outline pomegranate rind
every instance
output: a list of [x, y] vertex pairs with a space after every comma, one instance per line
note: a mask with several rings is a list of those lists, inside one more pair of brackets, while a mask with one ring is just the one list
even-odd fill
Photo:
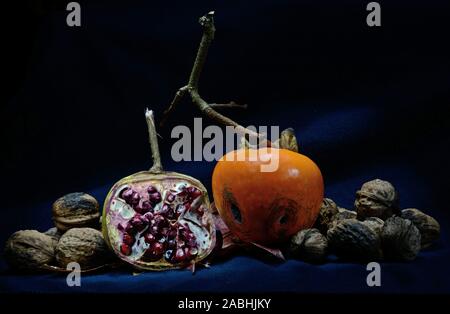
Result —
[[[164, 270], [184, 268], [204, 260], [211, 253], [215, 246], [216, 240], [216, 234], [214, 222], [207, 190], [200, 181], [186, 175], [174, 172], [155, 173], [150, 171], [142, 171], [126, 177], [115, 183], [108, 193], [104, 203], [102, 217], [102, 230], [105, 241], [111, 250], [123, 261], [140, 270], [162, 271]], [[191, 230], [195, 233], [199, 251], [198, 255], [188, 263], [170, 263], [163, 259], [156, 261], [148, 261], [140, 260], [138, 256], [134, 255], [130, 257], [125, 255], [120, 251], [121, 239], [121, 232], [118, 227], [117, 220], [117, 214], [114, 212], [113, 207], [128, 206], [125, 220], [130, 219], [133, 215], [134, 210], [129, 206], [125, 204], [116, 204], [119, 202], [123, 202], [118, 196], [120, 192], [129, 185], [152, 184], [167, 186], [171, 182], [185, 182], [190, 185], [195, 187], [202, 192], [201, 198], [199, 202], [204, 211], [200, 221], [190, 214], [190, 210], [179, 217], [177, 221], [182, 224], [188, 225]]]

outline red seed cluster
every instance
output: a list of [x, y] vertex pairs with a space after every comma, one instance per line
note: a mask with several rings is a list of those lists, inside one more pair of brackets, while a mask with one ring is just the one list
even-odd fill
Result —
[[[134, 209], [136, 213], [127, 223], [125, 226], [121, 226], [122, 236], [122, 242], [120, 249], [122, 254], [128, 256], [132, 254], [134, 245], [138, 238], [142, 237], [148, 247], [145, 252], [142, 258], [148, 261], [156, 261], [163, 258], [171, 263], [185, 263], [193, 259], [198, 253], [198, 247], [196, 237], [187, 224], [178, 222], [177, 219], [185, 212], [191, 209], [191, 206], [195, 199], [202, 195], [201, 191], [194, 187], [184, 187], [179, 191], [168, 191], [163, 201], [161, 194], [154, 185], [146, 188], [146, 195], [142, 195], [131, 187], [125, 189], [118, 195], [122, 199]], [[155, 208], [162, 202], [160, 207], [156, 211]]]

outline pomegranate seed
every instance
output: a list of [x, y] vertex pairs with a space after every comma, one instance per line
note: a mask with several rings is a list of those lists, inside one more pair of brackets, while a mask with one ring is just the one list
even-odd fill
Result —
[[168, 233], [167, 236], [168, 238], [173, 239], [176, 237], [177, 233], [176, 229], [171, 228]]
[[185, 255], [184, 250], [182, 248], [178, 248], [176, 251], [174, 258], [175, 261], [180, 262], [184, 261], [186, 256]]
[[170, 203], [172, 203], [175, 199], [175, 195], [170, 193], [169, 193], [166, 198], [166, 201]]
[[131, 254], [131, 247], [128, 245], [123, 243], [120, 247], [121, 252], [123, 255], [127, 255], [127, 256]]
[[163, 215], [167, 214], [167, 211], [168, 213], [170, 207], [169, 206], [168, 204], [164, 204], [161, 208], [159, 212], [161, 214], [165, 214]]
[[168, 219], [172, 219], [176, 218], [176, 215], [172, 208], [169, 208], [168, 213], [167, 211], [166, 216]]
[[156, 255], [160, 255], [164, 253], [164, 244], [157, 242], [152, 245], [152, 250], [155, 256]]
[[144, 214], [142, 218], [143, 218], [143, 221], [145, 218], [146, 223], [151, 223], [151, 222], [154, 217], [154, 215], [150, 212], [148, 212]]
[[201, 191], [194, 187], [189, 187], [188, 190], [189, 196], [193, 199], [194, 199], [201, 195], [202, 193]]
[[195, 239], [195, 235], [192, 232], [188, 231], [184, 233], [183, 234], [184, 239], [188, 241], [194, 239]]
[[144, 239], [146, 243], [150, 243], [149, 244], [154, 242], [156, 241], [156, 237], [152, 234], [150, 233], [148, 233], [144, 235]]
[[169, 240], [168, 239], [167, 244], [168, 248], [176, 248], [176, 244], [177, 244], [175, 240], [173, 239]]
[[169, 232], [169, 228], [163, 228], [160, 230], [160, 234], [165, 237], [167, 237]]
[[149, 195], [149, 199], [151, 203], [155, 205], [162, 201], [161, 194], [158, 192], [154, 193], [153, 193]]
[[122, 241], [123, 239], [123, 243], [128, 244], [126, 245], [132, 246], [134, 242], [134, 240], [135, 240], [133, 236], [127, 233], [124, 233], [123, 236]]
[[152, 186], [150, 186], [147, 188], [147, 192], [150, 194], [158, 193], [158, 189], [157, 191], [156, 187]]
[[192, 247], [197, 245], [197, 243], [195, 238], [188, 240], [187, 244]]
[[133, 225], [136, 230], [138, 231], [142, 231], [145, 227], [145, 225], [140, 216], [141, 215], [136, 214], [130, 221], [131, 225]]
[[130, 223], [129, 222], [125, 228], [125, 231], [130, 234], [135, 234], [136, 232], [136, 230], [134, 226]]
[[165, 221], [165, 220], [164, 216], [163, 216], [159, 214], [157, 214], [156, 216], [155, 214], [153, 221], [154, 219], [154, 224], [157, 225], [158, 225]]
[[133, 193], [130, 199], [131, 204], [134, 205], [138, 204], [140, 200], [140, 196], [137, 192], [133, 192]]
[[150, 202], [146, 200], [145, 200], [141, 202], [140, 207], [144, 210], [142, 211], [148, 212], [151, 208], [152, 210], [152, 206]]
[[131, 188], [127, 188], [125, 189], [121, 192], [120, 197], [126, 201], [129, 201], [130, 200], [132, 195], [134, 192]]

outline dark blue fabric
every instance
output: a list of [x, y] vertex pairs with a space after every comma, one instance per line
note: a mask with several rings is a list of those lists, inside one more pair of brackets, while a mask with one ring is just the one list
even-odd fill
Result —
[[[200, 82], [202, 96], [212, 102], [236, 101], [250, 104], [247, 111], [225, 111], [244, 125], [276, 125], [295, 128], [302, 152], [315, 160], [323, 172], [327, 195], [343, 207], [352, 208], [356, 190], [366, 181], [377, 178], [391, 181], [399, 191], [402, 208], [416, 207], [434, 216], [441, 224], [442, 236], [438, 243], [410, 263], [382, 263], [382, 287], [371, 288], [366, 286], [366, 265], [340, 262], [333, 258], [326, 264], [317, 266], [291, 260], [284, 263], [272, 263], [249, 256], [237, 256], [192, 274], [187, 271], [172, 271], [134, 275], [125, 270], [83, 276], [81, 288], [68, 288], [62, 275], [20, 275], [9, 272], [2, 259], [0, 278], [0, 292], [141, 292], [149, 293], [191, 291], [222, 292], [289, 291], [295, 292], [450, 293], [450, 282], [447, 268], [450, 263], [448, 197], [449, 124], [448, 117], [450, 70], [446, 13], [450, 12], [443, 2], [430, 3], [399, 1], [394, 4], [382, 3], [383, 25], [378, 29], [369, 29], [365, 24], [365, 5], [358, 1], [224, 1], [170, 1], [158, 2], [136, 1], [126, 5], [121, 1], [91, 1], [83, 5], [83, 27], [79, 29], [64, 27], [66, 12], [60, 7], [49, 7], [37, 20], [26, 60], [10, 59], [12, 69], [19, 64], [26, 69], [1, 113], [2, 137], [2, 211], [0, 243], [19, 228], [45, 230], [51, 226], [51, 203], [67, 192], [82, 191], [91, 193], [102, 203], [110, 186], [122, 177], [150, 167], [150, 155], [143, 112], [145, 107], [153, 108], [158, 118], [178, 87], [186, 83], [201, 33], [197, 18], [212, 9], [216, 10], [217, 33]], [[174, 113], [161, 133], [161, 147], [165, 168], [195, 176], [209, 188], [214, 162], [173, 162], [170, 157], [170, 128], [178, 124], [191, 126], [194, 116], [201, 116], [186, 100]]]

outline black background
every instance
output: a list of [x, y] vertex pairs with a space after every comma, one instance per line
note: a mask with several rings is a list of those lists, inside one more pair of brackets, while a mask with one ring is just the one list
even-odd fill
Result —
[[[131, 173], [149, 168], [151, 164], [144, 115], [146, 106], [154, 109], [158, 119], [178, 88], [186, 84], [201, 35], [197, 18], [211, 10], [215, 10], [217, 32], [200, 83], [200, 93], [210, 102], [226, 102], [232, 100], [250, 105], [248, 111], [226, 110], [227, 114], [243, 124], [291, 126], [295, 128], [303, 152], [317, 162], [323, 172], [326, 185], [343, 180], [353, 172], [363, 172], [381, 163], [407, 164], [429, 193], [424, 204], [437, 209], [446, 217], [448, 208], [444, 200], [448, 194], [449, 126], [447, 109], [450, 103], [449, 1], [380, 1], [382, 9], [382, 27], [366, 26], [366, 1], [151, 1], [94, 1], [82, 2], [82, 27], [67, 27], [65, 1], [26, 1], [7, 5], [2, 14], [3, 33], [2, 102], [0, 114], [1, 142], [0, 167], [2, 190], [2, 240], [16, 229], [50, 225], [49, 214], [33, 213], [33, 206], [51, 201], [68, 192], [85, 191], [110, 184]], [[166, 168], [197, 176], [209, 188], [213, 163], [172, 163], [170, 156], [172, 126], [180, 124], [190, 125], [199, 113], [187, 99], [160, 130], [163, 158]], [[378, 172], [367, 172], [367, 180], [379, 176]]]

